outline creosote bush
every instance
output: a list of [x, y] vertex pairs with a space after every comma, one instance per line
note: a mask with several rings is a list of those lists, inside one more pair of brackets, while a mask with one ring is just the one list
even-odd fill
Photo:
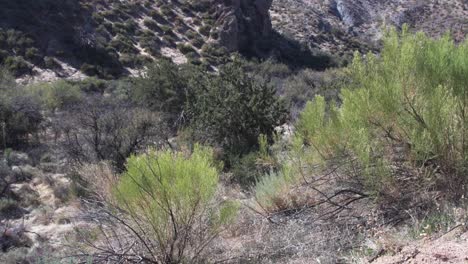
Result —
[[[323, 97], [318, 97], [313, 101], [308, 103], [297, 125], [298, 135], [324, 159], [344, 158], [354, 162], [360, 170], [360, 179], [370, 192], [379, 197], [385, 197], [396, 186], [398, 198], [407, 194], [402, 188], [413, 188], [413, 192], [419, 184], [423, 184], [425, 189], [442, 191], [446, 196], [456, 199], [465, 194], [467, 163], [467, 131], [468, 119], [466, 114], [468, 104], [468, 40], [456, 46], [448, 35], [439, 39], [431, 39], [422, 33], [410, 34], [406, 26], [400, 34], [391, 29], [384, 38], [384, 47], [380, 58], [370, 53], [364, 58], [358, 53], [349, 69], [352, 83], [341, 92], [342, 104], [326, 103]], [[401, 171], [409, 170], [413, 175], [411, 183], [400, 183]]]
[[[101, 230], [106, 235], [117, 234], [118, 243], [109, 243], [99, 247], [103, 252], [96, 253], [95, 258], [103, 258], [117, 262], [126, 261], [132, 262], [142, 258], [149, 263], [205, 263], [204, 250], [236, 216], [238, 207], [234, 202], [216, 202], [214, 198], [216, 193], [219, 179], [218, 173], [220, 166], [213, 158], [212, 149], [195, 145], [192, 153], [175, 152], [168, 150], [159, 151], [151, 150], [144, 154], [132, 156], [127, 160], [126, 170], [118, 182], [113, 192], [114, 200], [113, 205], [120, 210], [114, 212], [114, 220], [120, 219], [115, 223], [123, 228], [116, 230], [115, 225], [103, 226]], [[123, 216], [116, 213], [123, 212]]]

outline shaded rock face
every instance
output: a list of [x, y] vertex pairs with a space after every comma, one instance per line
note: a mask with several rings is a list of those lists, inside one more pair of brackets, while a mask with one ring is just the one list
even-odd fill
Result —
[[263, 54], [262, 45], [269, 38], [272, 31], [272, 26], [269, 11], [272, 4], [272, 0], [224, 0], [220, 6], [221, 15], [219, 17], [217, 22], [218, 28], [218, 38], [216, 41], [230, 52], [238, 51], [242, 53], [253, 55], [259, 55]]
[[337, 13], [339, 17], [347, 27], [359, 26], [366, 22], [370, 18], [368, 13], [361, 2], [359, 1], [352, 2], [344, 0], [337, 0], [332, 2], [332, 9], [336, 9]]

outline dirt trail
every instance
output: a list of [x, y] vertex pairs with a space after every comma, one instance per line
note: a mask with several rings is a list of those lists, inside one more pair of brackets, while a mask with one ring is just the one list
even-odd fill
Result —
[[401, 264], [405, 263], [418, 264], [449, 263], [464, 264], [468, 264], [468, 232], [460, 226], [461, 227], [456, 228], [443, 236], [432, 240], [424, 240], [408, 246], [404, 247], [402, 251], [395, 255], [391, 256], [390, 255], [381, 257], [372, 262], [374, 264]]

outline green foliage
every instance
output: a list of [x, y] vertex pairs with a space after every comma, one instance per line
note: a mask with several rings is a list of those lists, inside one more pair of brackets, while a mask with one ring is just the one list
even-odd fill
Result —
[[5, 143], [2, 138], [6, 138], [6, 145], [11, 146], [15, 146], [21, 143], [27, 142], [30, 135], [35, 133], [39, 128], [39, 126], [43, 119], [40, 105], [37, 99], [26, 92], [24, 88], [17, 85], [15, 81], [6, 69], [0, 69], [0, 126], [5, 126], [5, 134], [0, 139], [2, 147]]
[[214, 76], [203, 83], [196, 79], [198, 85], [194, 90], [188, 107], [194, 129], [203, 141], [213, 142], [222, 146], [231, 153], [247, 153], [253, 147], [257, 146], [257, 140], [260, 134], [272, 136], [274, 128], [284, 122], [287, 116], [286, 105], [276, 93], [275, 89], [264, 82], [257, 81], [245, 72], [241, 61], [236, 61], [221, 68], [219, 76]]
[[249, 188], [253, 186], [265, 175], [278, 171], [281, 167], [276, 157], [271, 153], [267, 135], [261, 134], [258, 139], [259, 146], [258, 151], [254, 151], [247, 154], [231, 162], [233, 164], [232, 169], [233, 177], [233, 181], [238, 183], [245, 188]]
[[307, 105], [298, 122], [298, 136], [315, 149], [325, 159], [346, 155], [356, 157], [363, 169], [364, 181], [371, 190], [377, 193], [388, 183], [395, 180], [392, 165], [396, 162], [395, 157], [424, 172], [430, 181], [432, 173], [442, 174], [440, 182], [429, 181], [430, 186], [446, 189], [455, 197], [462, 195], [463, 187], [466, 182], [467, 160], [467, 131], [468, 120], [466, 116], [468, 99], [467, 89], [468, 77], [468, 41], [457, 45], [448, 36], [435, 40], [428, 37], [422, 33], [410, 34], [405, 26], [402, 33], [398, 34], [395, 30], [390, 30], [384, 38], [384, 48], [379, 58], [372, 54], [368, 54], [365, 60], [358, 53], [349, 69], [352, 82], [341, 94], [342, 105], [338, 107], [333, 103], [327, 105], [322, 97], [318, 97]]
[[98, 75], [98, 71], [96, 67], [96, 66], [88, 64], [89, 63], [83, 63], [80, 68], [80, 71], [87, 75], [91, 76], [95, 76]]
[[132, 219], [139, 219], [138, 222], [142, 221], [150, 227], [145, 231], [144, 237], [153, 238], [155, 248], [148, 248], [155, 261], [166, 263], [194, 262], [198, 258], [206, 243], [210, 242], [212, 236], [217, 234], [224, 226], [232, 221], [236, 215], [238, 205], [228, 202], [218, 207], [212, 203], [217, 187], [219, 178], [218, 174], [219, 166], [213, 159], [213, 154], [211, 149], [196, 145], [191, 154], [168, 151], [158, 151], [151, 150], [146, 154], [130, 157], [127, 162], [127, 170], [120, 180], [115, 190], [115, 194], [118, 204], [130, 214]]
[[127, 169], [120, 181], [116, 193], [117, 197], [121, 204], [128, 203], [137, 208], [144, 208], [147, 206], [142, 204], [142, 196], [145, 196], [144, 192], [154, 194], [150, 213], [154, 215], [154, 224], [158, 225], [162, 224], [161, 233], [165, 230], [164, 225], [167, 220], [169, 215], [166, 214], [170, 208], [166, 207], [176, 205], [181, 206], [176, 213], [181, 220], [189, 218], [193, 208], [198, 206], [197, 203], [205, 204], [212, 198], [216, 190], [218, 179], [218, 172], [210, 150], [202, 147], [196, 147], [193, 153], [188, 157], [183, 153], [173, 153], [170, 151], [164, 151], [159, 153], [152, 151], [144, 155], [130, 157], [127, 162]]
[[153, 30], [159, 30], [159, 27], [157, 23], [152, 19], [146, 18], [143, 22], [146, 27]]
[[219, 146], [224, 147], [228, 154], [238, 155], [247, 153], [256, 147], [258, 137], [261, 133], [271, 138], [274, 128], [284, 122], [287, 116], [286, 106], [276, 93], [275, 89], [247, 74], [244, 70], [245, 63], [238, 61], [221, 68], [219, 76], [189, 65], [178, 66], [167, 60], [161, 60], [149, 66], [147, 72], [143, 77], [136, 80], [136, 87], [131, 91], [134, 101], [158, 111], [168, 113], [173, 121], [181, 121], [175, 123], [176, 126], [188, 125], [194, 133], [195, 140]]
[[29, 90], [39, 96], [45, 106], [50, 110], [61, 109], [65, 107], [69, 107], [80, 102], [82, 98], [82, 93], [79, 87], [74, 85], [71, 83], [64, 80], [60, 80], [52, 83], [46, 83], [35, 85], [30, 86]]
[[211, 27], [208, 25], [204, 25], [200, 27], [199, 30], [200, 34], [201, 34], [207, 37], [208, 36], [209, 36], [211, 31]]
[[254, 184], [265, 172], [261, 170], [258, 165], [258, 155], [255, 151], [241, 157], [238, 161], [234, 162], [231, 170], [233, 174], [233, 181], [239, 183], [243, 187], [247, 188]]
[[447, 209], [444, 211], [432, 212], [415, 225], [411, 231], [410, 229], [410, 235], [414, 238], [418, 238], [426, 236], [431, 235], [437, 232], [445, 232], [449, 231], [451, 227], [453, 227], [456, 223], [454, 213]]
[[136, 102], [141, 103], [155, 110], [167, 112], [173, 115], [178, 115], [181, 111], [186, 101], [187, 87], [186, 79], [181, 75], [178, 66], [168, 60], [161, 60], [149, 65], [145, 75], [141, 78], [138, 79], [133, 93], [133, 97]]
[[31, 68], [29, 64], [26, 62], [22, 56], [16, 56], [14, 57], [10, 56], [5, 59], [4, 64], [7, 69], [13, 74], [17, 77], [31, 72]]
[[110, 46], [115, 49], [123, 53], [134, 54], [136, 54], [138, 52], [137, 47], [136, 49], [132, 40], [126, 36], [121, 34], [119, 34], [110, 42]]
[[187, 44], [178, 44], [177, 47], [180, 52], [184, 54], [187, 54], [191, 52], [195, 52], [195, 49], [191, 46], [193, 45]]
[[44, 57], [44, 64], [46, 68], [51, 69], [60, 69], [61, 67], [61, 66], [54, 58], [50, 57], [46, 57], [48, 56]]
[[267, 212], [271, 212], [284, 210], [291, 207], [295, 205], [295, 200], [292, 200], [289, 193], [295, 184], [298, 182], [296, 173], [295, 175], [289, 166], [284, 166], [281, 170], [274, 172], [273, 171], [265, 175], [257, 181], [254, 191], [255, 195], [256, 202]]
[[103, 94], [106, 88], [107, 88], [108, 82], [94, 77], [90, 77], [82, 80], [81, 81], [73, 82], [73, 85], [78, 86], [81, 91], [87, 93], [98, 93]]
[[160, 25], [160, 28], [163, 32], [165, 35], [169, 35], [173, 33], [173, 31], [171, 27], [166, 25], [162, 25], [161, 27]]

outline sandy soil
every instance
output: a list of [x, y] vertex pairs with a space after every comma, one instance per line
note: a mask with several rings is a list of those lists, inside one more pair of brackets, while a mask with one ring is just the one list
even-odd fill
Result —
[[412, 245], [406, 247], [398, 254], [391, 256], [382, 256], [371, 263], [377, 264], [392, 264], [409, 263], [416, 264], [449, 263], [464, 264], [468, 263], [468, 232], [461, 227], [458, 227], [441, 237], [430, 240], [424, 240]]

